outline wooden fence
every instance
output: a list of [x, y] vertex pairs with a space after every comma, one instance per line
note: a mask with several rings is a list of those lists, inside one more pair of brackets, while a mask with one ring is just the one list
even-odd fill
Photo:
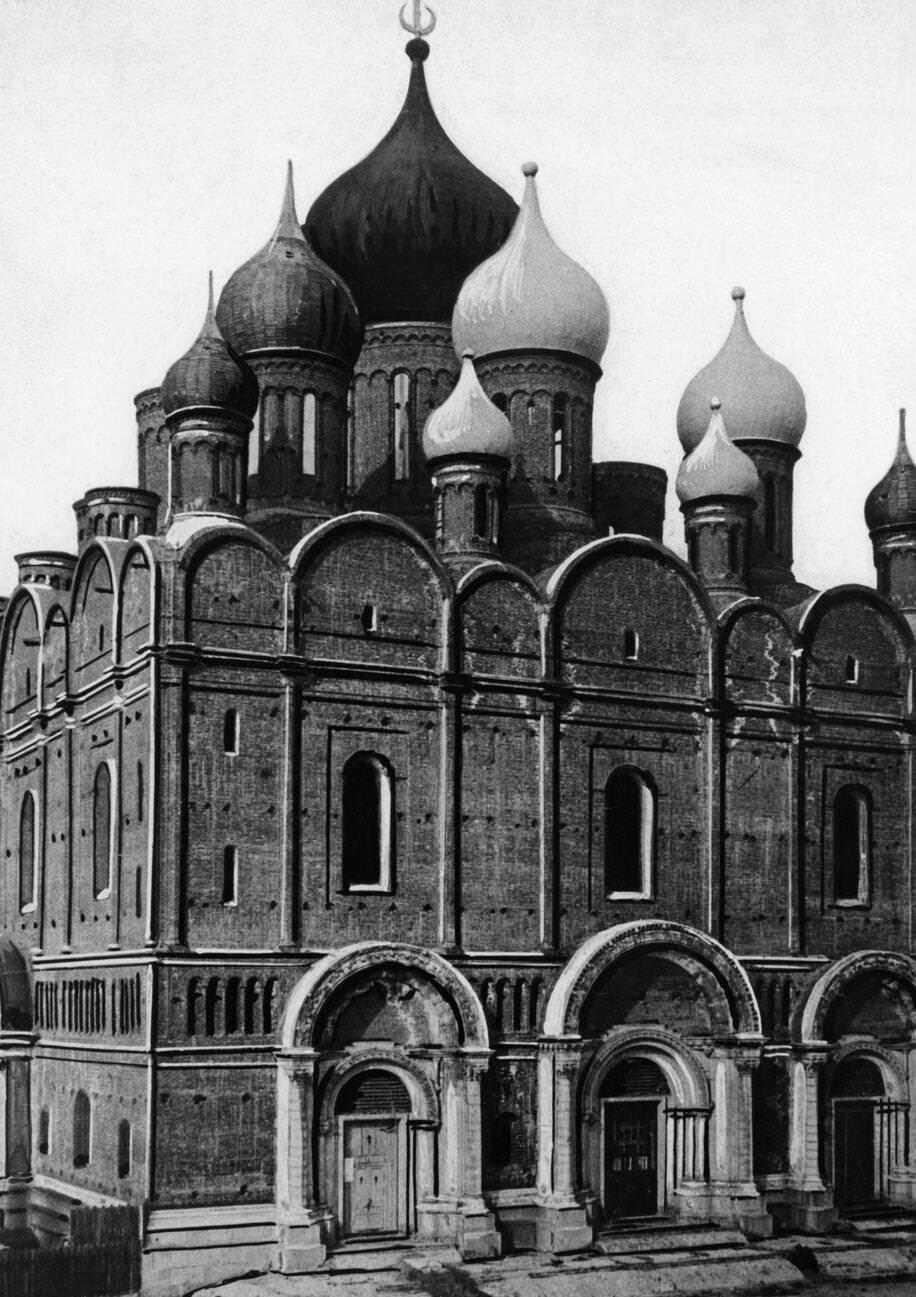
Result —
[[0, 1251], [0, 1297], [122, 1297], [140, 1292], [140, 1255], [139, 1216], [136, 1208], [125, 1206], [109, 1208], [74, 1208], [71, 1215], [69, 1242], [49, 1248], [11, 1248]]

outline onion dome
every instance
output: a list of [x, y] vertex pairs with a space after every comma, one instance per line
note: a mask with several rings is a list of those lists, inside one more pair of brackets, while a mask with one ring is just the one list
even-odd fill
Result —
[[745, 289], [734, 288], [731, 295], [736, 304], [734, 322], [726, 341], [714, 359], [691, 380], [682, 396], [677, 413], [677, 432], [684, 449], [688, 454], [698, 445], [706, 432], [710, 399], [717, 393], [728, 412], [730, 433], [734, 441], [753, 439], [766, 440], [796, 447], [801, 440], [807, 417], [804, 394], [797, 380], [786, 367], [765, 353], [752, 338], [745, 319], [743, 305]]
[[511, 234], [503, 247], [470, 274], [460, 292], [451, 324], [456, 350], [472, 349], [478, 357], [496, 352], [544, 349], [572, 352], [599, 364], [608, 342], [610, 326], [608, 305], [602, 290], [587, 271], [558, 248], [543, 222], [535, 182], [537, 164], [529, 163], [522, 167], [527, 182], [521, 208]]
[[488, 456], [510, 459], [513, 451], [514, 439], [510, 421], [487, 396], [479, 382], [473, 362], [473, 352], [465, 351], [462, 358], [462, 367], [457, 384], [445, 402], [430, 414], [424, 428], [422, 442], [424, 453], [428, 461], [455, 456], [473, 457]]
[[233, 354], [223, 337], [216, 322], [213, 305], [213, 285], [211, 271], [208, 309], [204, 323], [196, 340], [188, 351], [170, 367], [163, 381], [160, 392], [161, 407], [167, 417], [181, 410], [214, 410], [252, 418], [258, 403], [257, 380], [249, 368]]
[[721, 411], [721, 404], [715, 397], [711, 403], [711, 414], [705, 434], [695, 449], [684, 458], [677, 476], [675, 487], [678, 498], [685, 505], [713, 497], [753, 497], [760, 486], [757, 470], [751, 458], [738, 448], [729, 437]]
[[905, 420], [905, 410], [900, 410], [900, 419], [897, 449], [892, 465], [884, 476], [868, 494], [865, 505], [865, 520], [870, 531], [884, 527], [910, 525], [916, 524], [916, 469], [907, 447]]
[[436, 116], [428, 94], [423, 67], [430, 46], [418, 37], [405, 46], [412, 64], [408, 91], [401, 111], [385, 137], [368, 156], [333, 182], [315, 201], [305, 221], [305, 233], [316, 252], [343, 277], [352, 290], [364, 321], [370, 322], [418, 321], [448, 322], [461, 284], [472, 268], [498, 248], [508, 233], [518, 208], [510, 196], [466, 159], [446, 134]]
[[239, 355], [266, 348], [301, 348], [328, 354], [352, 366], [361, 346], [362, 332], [359, 316], [353, 297], [343, 280], [313, 252], [302, 233], [296, 213], [291, 162], [289, 163], [284, 197], [279, 222], [269, 242], [231, 275], [220, 296], [216, 317], [225, 338]]

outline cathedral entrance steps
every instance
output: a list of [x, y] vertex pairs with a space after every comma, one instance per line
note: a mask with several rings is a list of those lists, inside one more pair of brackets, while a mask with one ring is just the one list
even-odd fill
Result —
[[597, 1251], [606, 1255], [643, 1254], [656, 1254], [697, 1249], [703, 1250], [744, 1248], [748, 1246], [746, 1236], [738, 1230], [718, 1227], [713, 1224], [684, 1225], [671, 1222], [637, 1225], [631, 1221], [601, 1232], [593, 1245]]

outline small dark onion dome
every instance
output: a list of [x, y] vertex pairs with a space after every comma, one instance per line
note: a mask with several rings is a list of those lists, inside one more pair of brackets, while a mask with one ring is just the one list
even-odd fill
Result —
[[277, 228], [268, 243], [231, 275], [220, 296], [215, 318], [229, 345], [241, 356], [261, 349], [300, 348], [326, 354], [352, 365], [360, 349], [363, 333], [354, 298], [343, 280], [315, 254], [304, 237], [296, 213], [291, 162], [289, 163], [283, 203]]
[[867, 525], [870, 531], [886, 527], [916, 525], [916, 468], [908, 450], [906, 438], [905, 411], [901, 409], [897, 449], [892, 465], [884, 476], [868, 494], [864, 511]]
[[368, 156], [337, 179], [315, 200], [304, 225], [306, 236], [319, 255], [341, 274], [352, 290], [365, 322], [421, 321], [449, 323], [461, 283], [474, 267], [494, 253], [507, 237], [519, 209], [511, 197], [470, 162], [451, 141], [438, 120], [429, 97], [423, 68], [430, 46], [418, 37], [405, 46], [412, 64], [408, 90], [402, 109], [385, 137]]
[[204, 323], [197, 338], [189, 350], [169, 368], [160, 389], [160, 404], [167, 418], [182, 410], [193, 410], [227, 412], [249, 419], [253, 416], [258, 404], [258, 385], [254, 374], [230, 349], [218, 327], [214, 314], [212, 275], [211, 271], [208, 308]]

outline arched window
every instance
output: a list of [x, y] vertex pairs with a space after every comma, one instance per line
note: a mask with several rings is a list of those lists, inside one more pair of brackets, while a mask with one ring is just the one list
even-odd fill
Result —
[[302, 416], [302, 474], [312, 476], [316, 475], [317, 453], [317, 415], [318, 411], [316, 395], [312, 392], [306, 392], [303, 397]]
[[638, 898], [651, 896], [652, 885], [655, 827], [655, 796], [650, 784], [640, 772], [627, 766], [613, 770], [606, 783], [604, 797], [604, 852], [605, 890], [609, 896]]
[[553, 439], [552, 476], [555, 481], [561, 481], [567, 472], [568, 408], [568, 396], [564, 393], [558, 393], [553, 397], [552, 408], [552, 431]]
[[117, 1142], [117, 1170], [118, 1178], [124, 1178], [130, 1175], [132, 1162], [131, 1135], [131, 1126], [127, 1120], [121, 1120], [118, 1125]]
[[226, 906], [236, 906], [238, 902], [238, 848], [233, 845], [224, 846], [223, 857], [222, 884], [222, 904]]
[[490, 540], [489, 503], [489, 494], [485, 483], [479, 483], [474, 490], [474, 534], [479, 538]]
[[138, 823], [142, 823], [144, 819], [145, 809], [145, 783], [143, 762], [138, 761], [136, 767], [136, 810]]
[[223, 749], [226, 754], [237, 755], [239, 751], [239, 741], [240, 731], [238, 710], [231, 708], [225, 712], [223, 722]]
[[73, 1165], [78, 1168], [86, 1166], [90, 1162], [91, 1142], [91, 1112], [89, 1096], [83, 1091], [79, 1090], [74, 1098], [73, 1121]]
[[399, 481], [409, 479], [410, 472], [410, 375], [403, 371], [395, 374], [393, 381], [393, 436], [394, 478]]
[[19, 830], [19, 902], [20, 910], [33, 910], [35, 905], [36, 874], [35, 798], [33, 792], [26, 792], [21, 806]]
[[343, 886], [345, 890], [389, 891], [393, 888], [392, 866], [393, 846], [393, 774], [387, 763], [377, 754], [362, 752], [354, 755], [347, 762], [343, 771], [342, 804], [342, 842]]
[[870, 891], [870, 804], [867, 792], [859, 787], [848, 785], [840, 788], [835, 795], [833, 806], [833, 839], [834, 901], [843, 904], [867, 904]]
[[102, 763], [96, 770], [93, 793], [93, 890], [96, 897], [108, 894], [111, 882], [112, 830], [112, 803], [111, 776], [107, 763]]
[[227, 1035], [234, 1034], [239, 1031], [239, 1007], [241, 982], [239, 977], [229, 977], [226, 983], [224, 1003], [224, 1030]]

